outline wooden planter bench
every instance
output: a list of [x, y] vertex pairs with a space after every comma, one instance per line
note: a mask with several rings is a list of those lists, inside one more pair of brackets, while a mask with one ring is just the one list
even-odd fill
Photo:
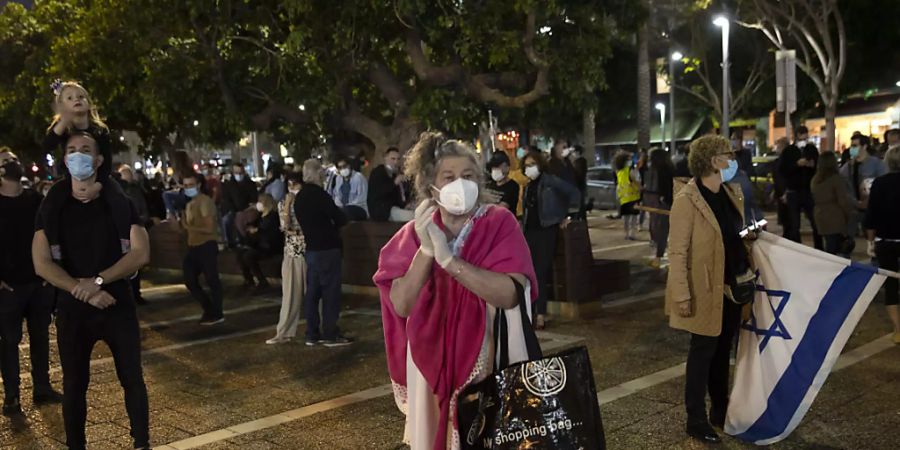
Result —
[[[595, 303], [604, 295], [629, 289], [629, 262], [622, 260], [597, 260], [593, 258], [586, 222], [574, 222], [566, 229], [559, 233], [559, 241], [553, 269], [552, 301], [548, 305], [551, 313], [572, 316], [580, 314], [586, 304]], [[372, 278], [377, 268], [380, 250], [404, 224], [366, 221], [350, 223], [342, 229], [343, 249], [343, 282], [345, 291], [375, 294]], [[150, 229], [151, 255], [150, 268], [181, 271], [183, 258], [186, 252], [186, 233], [173, 223], [164, 222]], [[219, 253], [219, 270], [222, 275], [242, 275], [235, 251], [226, 250]], [[280, 278], [281, 257], [273, 257], [263, 261], [260, 266], [267, 277]]]

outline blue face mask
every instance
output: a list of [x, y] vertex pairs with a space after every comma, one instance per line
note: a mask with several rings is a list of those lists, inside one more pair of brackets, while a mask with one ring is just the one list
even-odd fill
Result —
[[720, 170], [721, 177], [723, 182], [726, 183], [730, 181], [734, 177], [737, 172], [738, 168], [738, 163], [732, 159], [728, 161], [728, 167]]
[[860, 149], [858, 146], [851, 146], [849, 150], [849, 154], [851, 158], [855, 158], [859, 155]]
[[527, 153], [525, 149], [523, 148], [519, 148], [517, 151], [517, 158], [521, 160], [521, 159], [525, 157]]
[[65, 160], [69, 173], [77, 180], [82, 181], [91, 177], [94, 173], [94, 166], [93, 168], [94, 159], [91, 155], [79, 152], [76, 152], [66, 155]]
[[190, 188], [186, 188], [184, 189], [184, 193], [187, 197], [192, 198], [198, 195], [199, 191], [197, 187], [192, 187]]

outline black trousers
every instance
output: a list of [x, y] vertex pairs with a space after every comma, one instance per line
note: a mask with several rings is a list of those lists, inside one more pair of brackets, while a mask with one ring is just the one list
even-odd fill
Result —
[[[63, 414], [67, 445], [71, 449], [81, 450], [85, 448], [85, 426], [87, 414], [86, 394], [89, 386], [91, 353], [96, 342], [103, 340], [111, 350], [118, 379], [124, 390], [125, 404], [128, 415], [135, 448], [149, 447], [149, 409], [147, 392], [142, 373], [139, 323], [132, 302], [114, 306], [106, 310], [86, 310], [82, 304], [59, 309], [56, 319], [60, 360], [62, 366], [64, 391]], [[70, 298], [69, 303], [78, 301]], [[113, 294], [121, 303], [120, 297]]]
[[133, 298], [137, 301], [142, 300], [141, 289], [141, 273], [139, 270], [134, 277], [129, 281], [131, 285]]
[[38, 282], [11, 286], [13, 290], [0, 289], [0, 351], [0, 374], [2, 372], [5, 401], [10, 403], [20, 398], [20, 379], [19, 346], [23, 336], [23, 321], [27, 321], [29, 335], [31, 371], [34, 386], [33, 393], [45, 393], [51, 389], [49, 377], [49, 328], [55, 297], [54, 287]]
[[[877, 241], [875, 251], [880, 268], [892, 271], [897, 271], [900, 265], [900, 242]], [[885, 305], [889, 306], [892, 305], [896, 306], [900, 301], [900, 280], [892, 277], [888, 277], [884, 283], [884, 291]]]
[[685, 402], [689, 425], [708, 424], [706, 409], [706, 393], [708, 392], [711, 400], [712, 410], [723, 415], [728, 407], [728, 392], [731, 352], [741, 317], [741, 307], [725, 297], [724, 302], [721, 333], [717, 336], [707, 336], [692, 334], [686, 367]]
[[553, 262], [556, 251], [558, 230], [558, 226], [549, 226], [551, 227], [529, 228], [524, 229], [524, 236], [529, 247], [536, 274], [537, 281], [538, 296], [534, 305], [535, 309], [533, 313], [542, 315], [547, 313], [547, 301], [552, 288], [552, 270]]
[[273, 255], [255, 248], [244, 248], [238, 250], [237, 255], [244, 279], [249, 282], [253, 282], [254, 276], [260, 285], [267, 285], [268, 283], [260, 266], [260, 261]]
[[[187, 253], [183, 262], [183, 272], [185, 284], [191, 294], [202, 306], [205, 318], [218, 318], [223, 316], [223, 291], [218, 269], [218, 244], [214, 241], [209, 241], [198, 246], [188, 247]], [[201, 273], [210, 287], [210, 295], [207, 295], [201, 286], [199, 280]]]
[[784, 225], [784, 237], [799, 243], [802, 242], [800, 231], [801, 223], [801, 213], [805, 214], [811, 225], [813, 234], [814, 248], [824, 250], [822, 237], [818, 234], [818, 230], [814, 220], [814, 202], [811, 192], [797, 191], [788, 191], [786, 195], [787, 197], [787, 219]]

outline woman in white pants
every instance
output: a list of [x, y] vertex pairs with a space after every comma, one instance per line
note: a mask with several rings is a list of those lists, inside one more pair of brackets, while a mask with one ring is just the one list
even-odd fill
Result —
[[282, 267], [282, 304], [278, 323], [276, 327], [276, 335], [265, 342], [269, 344], [277, 344], [287, 342], [294, 338], [302, 311], [302, 302], [305, 292], [306, 284], [305, 239], [294, 212], [293, 203], [295, 197], [302, 187], [302, 181], [300, 173], [291, 173], [287, 174], [288, 192], [278, 206], [281, 228], [285, 237]]

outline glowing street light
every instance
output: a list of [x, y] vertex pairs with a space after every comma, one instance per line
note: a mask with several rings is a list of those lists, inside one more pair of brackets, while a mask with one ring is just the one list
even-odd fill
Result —
[[[685, 55], [681, 52], [676, 50], [672, 52], [671, 56], [669, 59], [669, 80], [670, 84], [669, 91], [669, 111], [671, 127], [671, 139], [670, 150], [674, 152], [676, 147], [675, 111], [675, 98], [674, 94], [675, 88], [675, 64], [681, 62]], [[665, 136], [663, 136], [663, 141], [665, 141]], [[663, 144], [663, 148], [665, 148], [665, 144]]]
[[198, 120], [194, 120], [193, 122], [193, 126], [195, 127], [199, 126], [199, 122]]
[[304, 104], [300, 104], [298, 107], [299, 110], [301, 111], [305, 111], [305, 106]]
[[723, 58], [722, 69], [723, 73], [722, 110], [722, 123], [721, 125], [722, 135], [730, 140], [729, 119], [730, 112], [729, 109], [729, 43], [730, 21], [724, 16], [720, 15], [713, 21], [714, 25], [722, 29], [722, 52]]
[[666, 123], [665, 112], [666, 114], [666, 104], [660, 102], [655, 105], [655, 108], [660, 112], [661, 130], [661, 136], [660, 141], [663, 149], [665, 149]]

